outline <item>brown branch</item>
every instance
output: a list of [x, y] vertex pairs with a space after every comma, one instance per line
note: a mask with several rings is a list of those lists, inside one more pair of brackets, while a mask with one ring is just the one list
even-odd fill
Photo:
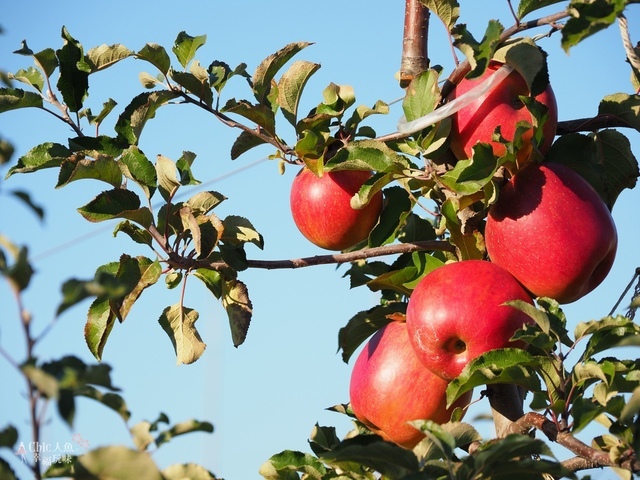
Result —
[[405, 6], [404, 34], [400, 73], [400, 84], [401, 88], [406, 88], [414, 78], [429, 68], [429, 62], [427, 51], [428, 23], [430, 14], [428, 9], [418, 0], [406, 0]]
[[[416, 242], [397, 244], [365, 249], [346, 253], [323, 255], [286, 260], [247, 260], [248, 268], [269, 269], [293, 269], [320, 265], [345, 263], [381, 256], [431, 250], [454, 252], [456, 248], [447, 241], [422, 241]], [[228, 268], [226, 262], [210, 262], [199, 260], [179, 257], [171, 253], [168, 263], [176, 269], [189, 269], [204, 268], [216, 270]]]
[[556, 134], [558, 135], [562, 135], [579, 132], [590, 132], [605, 128], [623, 127], [624, 128], [636, 128], [631, 125], [623, 118], [615, 115], [607, 114], [602, 114], [591, 118], [584, 118], [559, 122], [557, 127]]
[[523, 417], [523, 397], [519, 387], [513, 384], [494, 384], [492, 385], [487, 385], [487, 389], [486, 393], [490, 403], [496, 434], [498, 438], [505, 438], [510, 432], [511, 426], [516, 422]]

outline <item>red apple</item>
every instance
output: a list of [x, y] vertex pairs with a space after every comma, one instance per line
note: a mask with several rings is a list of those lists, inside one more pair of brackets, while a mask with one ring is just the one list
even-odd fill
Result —
[[319, 177], [307, 168], [303, 168], [296, 176], [292, 184], [290, 196], [290, 205], [294, 222], [301, 233], [312, 243], [322, 248], [330, 250], [345, 250], [365, 240], [377, 222], [382, 208], [383, 200], [382, 195], [379, 191], [364, 208], [357, 210], [352, 208], [350, 203], [351, 199], [371, 176], [371, 172], [347, 170], [328, 172]]
[[508, 347], [526, 347], [521, 342], [509, 342], [513, 334], [525, 324], [534, 322], [530, 317], [513, 307], [502, 304], [517, 299], [532, 303], [531, 297], [509, 272], [490, 262], [481, 260], [466, 260], [443, 265], [428, 273], [416, 286], [409, 299], [406, 315], [406, 322], [410, 340], [418, 357], [425, 367], [444, 379], [451, 380], [458, 376], [467, 364], [480, 355], [494, 349]]
[[[494, 155], [501, 156], [506, 152], [504, 145], [491, 140], [496, 128], [500, 126], [501, 136], [510, 141], [514, 140], [517, 122], [526, 121], [533, 125], [534, 120], [530, 112], [518, 97], [530, 95], [526, 82], [518, 72], [514, 70], [497, 86], [451, 116], [452, 122], [450, 138], [452, 151], [459, 160], [472, 157], [472, 147], [479, 142], [492, 144]], [[548, 118], [543, 127], [544, 142], [539, 148], [542, 155], [548, 151], [555, 136], [558, 115], [556, 100], [552, 89], [549, 84], [544, 91], [534, 98], [548, 108]], [[497, 62], [491, 62], [483, 74], [476, 79], [463, 79], [453, 90], [447, 99], [451, 100], [465, 93], [492, 74], [503, 64]], [[525, 161], [531, 156], [532, 150], [531, 140], [533, 128], [523, 135], [524, 145], [518, 156]]]
[[430, 372], [420, 363], [409, 341], [406, 323], [393, 321], [377, 331], [360, 353], [353, 367], [350, 385], [350, 397], [351, 407], [357, 418], [374, 432], [386, 439], [408, 448], [413, 448], [425, 436], [418, 430], [407, 423], [413, 420], [430, 420], [440, 423], [448, 422], [455, 407], [468, 405], [473, 392], [468, 392], [462, 396], [447, 410], [445, 394], [448, 382]]
[[491, 261], [507, 270], [535, 296], [551, 297], [562, 303], [569, 303], [577, 300], [593, 290], [604, 280], [612, 266], [617, 251], [617, 235], [616, 228], [608, 208], [590, 184], [568, 166], [549, 162], [527, 165], [512, 177], [501, 190], [498, 200], [490, 209], [487, 219], [485, 234], [486, 247]]

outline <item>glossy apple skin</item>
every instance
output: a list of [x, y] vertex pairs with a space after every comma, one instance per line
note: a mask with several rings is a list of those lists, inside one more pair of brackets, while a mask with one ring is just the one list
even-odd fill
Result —
[[447, 410], [445, 394], [448, 383], [425, 368], [418, 359], [409, 341], [406, 324], [402, 322], [393, 321], [377, 331], [371, 338], [360, 353], [353, 367], [350, 384], [350, 397], [351, 407], [356, 417], [373, 431], [388, 440], [408, 448], [412, 448], [425, 437], [421, 432], [407, 423], [408, 421], [429, 419], [439, 423], [449, 422], [453, 408], [468, 406], [473, 392], [468, 392], [461, 397]]
[[491, 261], [507, 270], [535, 296], [551, 297], [564, 304], [574, 302], [596, 288], [608, 274], [615, 258], [617, 247], [617, 234], [615, 225], [608, 208], [590, 184], [569, 167], [558, 163], [545, 162], [525, 166], [502, 188], [497, 202], [490, 208], [485, 229], [485, 242]]
[[[529, 96], [529, 90], [522, 76], [515, 69], [496, 87], [453, 115], [450, 139], [452, 152], [459, 159], [471, 158], [473, 146], [479, 142], [492, 144], [494, 155], [501, 156], [506, 152], [503, 144], [491, 140], [496, 127], [500, 126], [502, 137], [513, 142], [517, 122], [524, 120], [533, 125], [533, 116], [519, 99], [519, 96]], [[553, 142], [557, 126], [558, 116], [556, 98], [549, 84], [544, 91], [534, 98], [548, 108], [548, 118], [543, 127], [544, 141], [538, 150], [543, 154], [547, 152]], [[497, 62], [491, 62], [483, 74], [475, 79], [463, 79], [454, 89], [448, 97], [451, 100], [465, 93], [496, 71], [502, 65]], [[532, 128], [522, 137], [525, 141], [522, 151], [517, 155], [526, 161], [531, 155], [532, 151], [530, 142], [533, 132]]]
[[485, 352], [499, 348], [512, 347], [524, 348], [525, 344], [509, 341], [516, 330], [533, 321], [529, 316], [514, 308], [503, 304], [508, 301], [520, 299], [532, 304], [531, 297], [510, 273], [491, 262], [480, 260], [466, 260], [443, 265], [428, 273], [417, 285], [411, 295], [407, 306], [406, 321], [410, 340], [419, 359], [425, 367], [446, 380], [451, 380], [458, 376], [469, 362]]
[[378, 192], [364, 208], [359, 210], [353, 209], [350, 204], [351, 199], [371, 176], [371, 172], [346, 170], [324, 173], [320, 178], [310, 170], [304, 167], [296, 176], [293, 181], [290, 194], [290, 206], [294, 222], [301, 233], [312, 243], [327, 250], [345, 250], [365, 240], [377, 222], [383, 205], [382, 193]]

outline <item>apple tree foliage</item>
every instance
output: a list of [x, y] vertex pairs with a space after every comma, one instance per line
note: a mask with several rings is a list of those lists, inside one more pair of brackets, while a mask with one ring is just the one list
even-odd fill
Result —
[[[321, 102], [305, 116], [298, 107], [307, 82], [321, 65], [296, 58], [310, 44], [295, 42], [266, 57], [251, 73], [248, 66], [196, 58], [207, 36], [179, 32], [171, 49], [150, 42], [136, 52], [119, 43], [87, 49], [63, 26], [61, 46], [34, 52], [25, 41], [16, 52], [32, 65], [15, 72], [1, 72], [0, 113], [22, 108], [48, 112], [69, 126], [75, 134], [34, 146], [7, 169], [6, 177], [57, 168], [57, 188], [88, 178], [104, 182], [104, 191], [76, 208], [88, 222], [116, 221], [114, 232], [148, 248], [148, 256], [126, 254], [98, 267], [92, 279], [69, 279], [63, 284], [58, 314], [89, 299], [84, 335], [91, 352], [99, 363], [113, 328], [125, 321], [136, 300], [150, 288], [184, 288], [189, 277], [200, 280], [227, 311], [233, 345], [240, 346], [248, 335], [252, 312], [249, 286], [242, 281], [242, 272], [250, 268], [283, 268], [347, 262], [351, 287], [365, 287], [380, 293], [380, 304], [367, 311], [350, 313], [337, 337], [345, 362], [376, 329], [403, 315], [412, 289], [425, 274], [447, 261], [486, 258], [481, 226], [489, 206], [495, 202], [503, 169], [517, 170], [521, 137], [506, 142], [496, 130], [495, 138], [506, 145], [506, 153], [497, 159], [487, 144], [476, 145], [471, 159], [452, 162], [448, 154], [449, 118], [412, 133], [377, 133], [365, 123], [369, 116], [388, 114], [388, 105], [379, 100], [372, 106], [358, 105], [352, 87], [332, 83], [323, 90]], [[477, 478], [573, 478], [580, 469], [612, 467], [625, 479], [640, 471], [640, 360], [617, 359], [610, 349], [640, 343], [640, 326], [633, 320], [637, 300], [627, 314], [579, 324], [570, 332], [563, 311], [554, 299], [538, 298], [535, 306], [514, 302], [536, 322], [516, 333], [530, 348], [494, 350], [474, 360], [447, 389], [449, 404], [471, 388], [483, 388], [495, 413], [510, 420], [497, 424], [497, 439], [487, 440], [455, 414], [451, 423], [415, 422], [427, 437], [411, 451], [381, 440], [354, 419], [355, 429], [341, 440], [333, 427], [315, 425], [310, 440], [311, 453], [286, 451], [273, 455], [259, 470], [266, 479]], [[365, 242], [339, 254], [297, 260], [265, 262], [248, 259], [245, 248], [249, 243], [263, 249], [263, 236], [241, 214], [219, 218], [215, 208], [227, 199], [221, 191], [202, 191], [181, 202], [175, 195], [197, 185], [196, 155], [186, 149], [180, 158], [149, 157], [138, 146], [146, 125], [161, 107], [177, 104], [203, 110], [239, 133], [229, 155], [234, 160], [258, 145], [270, 145], [281, 168], [304, 165], [317, 173], [348, 169], [375, 172], [351, 202], [358, 209], [380, 190], [387, 199], [379, 221]], [[625, 19], [624, 12], [635, 0], [520, 1], [513, 9], [513, 27], [492, 19], [484, 32], [473, 34], [459, 20], [460, 6], [456, 0], [420, 0], [421, 5], [448, 28], [451, 43], [466, 57], [451, 73], [434, 66], [416, 75], [406, 89], [402, 110], [408, 122], [435, 111], [457, 81], [481, 75], [492, 58], [511, 64], [524, 78], [534, 94], [547, 86], [546, 59], [530, 30], [557, 38], [564, 50], [578, 48], [582, 40]], [[546, 158], [567, 163], [587, 179], [611, 209], [620, 192], [635, 186], [639, 167], [623, 129], [640, 130], [640, 95], [613, 92], [594, 106], [594, 118], [560, 121], [557, 138]], [[45, 471], [37, 462], [31, 466], [36, 477], [100, 478], [108, 465], [118, 464], [118, 478], [161, 479], [214, 477], [198, 465], [176, 465], [161, 472], [146, 453], [150, 445], [160, 446], [179, 434], [213, 430], [209, 423], [190, 419], [173, 425], [164, 414], [130, 428], [137, 450], [116, 446], [98, 448]], [[21, 319], [30, 347], [27, 360], [15, 365], [28, 381], [35, 424], [39, 402], [55, 401], [60, 416], [71, 425], [77, 396], [91, 398], [128, 419], [126, 402], [111, 382], [109, 365], [102, 363], [88, 365], [71, 355], [46, 363], [37, 358], [37, 344], [26, 309]], [[124, 108], [108, 97], [98, 98], [103, 107], [94, 111], [87, 102], [92, 75], [134, 58], [147, 66], [140, 74], [141, 90]], [[157, 312], [160, 324], [172, 342], [178, 364], [199, 360], [206, 346], [197, 329], [198, 312], [181, 301]], [[19, 301], [34, 272], [25, 248], [0, 235], [0, 271]], [[640, 50], [623, 37], [633, 90], [640, 89]], [[597, 420], [609, 431], [586, 445], [573, 435]], [[0, 447], [14, 448], [19, 434], [13, 424], [0, 429]], [[245, 86], [248, 99], [226, 98], [225, 86], [232, 81]], [[40, 217], [44, 213], [24, 191], [2, 190], [19, 198]], [[538, 133], [546, 112], [534, 102], [527, 102]], [[549, 445], [556, 442], [575, 456], [558, 462]], [[14, 149], [0, 138], [0, 161], [8, 165]], [[426, 219], [417, 205], [433, 203], [438, 215]], [[0, 477], [16, 478], [8, 463], [0, 458]], [[535, 18], [537, 9], [557, 6], [555, 13]], [[117, 118], [112, 132], [101, 127], [108, 116]], [[347, 403], [332, 409], [353, 416]], [[520, 389], [529, 392], [526, 408], [521, 402]], [[90, 124], [95, 135], [84, 134]]]

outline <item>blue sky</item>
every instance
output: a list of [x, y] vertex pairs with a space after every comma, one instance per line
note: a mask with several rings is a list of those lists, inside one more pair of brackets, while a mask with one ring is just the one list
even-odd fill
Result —
[[[224, 311], [203, 287], [191, 281], [185, 303], [201, 313], [197, 326], [208, 348], [196, 364], [176, 366], [171, 344], [156, 321], [165, 306], [178, 302], [178, 292], [159, 285], [143, 295], [124, 324], [116, 325], [104, 352], [104, 361], [113, 366], [112, 380], [121, 389], [133, 415], [129, 425], [166, 413], [173, 423], [193, 418], [214, 423], [214, 434], [194, 433], [163, 446], [153, 457], [161, 467], [191, 460], [228, 479], [258, 478], [258, 467], [273, 454], [285, 449], [308, 450], [307, 439], [315, 423], [336, 426], [341, 437], [351, 428], [350, 422], [325, 408], [348, 401], [349, 368], [337, 353], [337, 331], [355, 314], [376, 304], [379, 296], [362, 288], [353, 290], [334, 265], [287, 271], [247, 271], [239, 277], [248, 285], [255, 312], [246, 343], [234, 349]], [[25, 38], [33, 51], [60, 47], [62, 25], [88, 49], [101, 44], [121, 43], [136, 51], [149, 41], [170, 49], [179, 31], [208, 37], [196, 56], [204, 65], [216, 59], [234, 66], [245, 61], [251, 73], [263, 58], [293, 41], [315, 42], [296, 57], [322, 64], [307, 86], [301, 109], [304, 113], [321, 101], [322, 90], [331, 82], [354, 86], [358, 104], [373, 105], [378, 98], [390, 103], [404, 95], [395, 78], [400, 64], [404, 2], [335, 1], [297, 2], [292, 0], [223, 2], [195, 0], [187, 4], [159, 0], [150, 4], [117, 0], [106, 4], [71, 0], [55, 4], [35, 0], [27, 8], [16, 3], [3, 7], [0, 42], [0, 68], [11, 72], [31, 65], [29, 58], [11, 54]], [[287, 259], [326, 253], [309, 244], [296, 230], [289, 213], [288, 196], [294, 168], [279, 176], [276, 163], [266, 160], [272, 149], [256, 149], [231, 162], [228, 150], [237, 134], [193, 106], [164, 107], [145, 129], [140, 146], [150, 158], [159, 153], [176, 160], [185, 149], [198, 154], [192, 170], [206, 189], [215, 189], [229, 198], [216, 212], [221, 216], [236, 214], [249, 218], [265, 238], [265, 251], [248, 246], [250, 259]], [[83, 180], [55, 191], [56, 173], [48, 171], [14, 176], [0, 184], [0, 190], [25, 189], [47, 210], [43, 224], [7, 195], [0, 195], [0, 230], [19, 244], [28, 244], [37, 273], [23, 300], [35, 319], [36, 332], [51, 322], [60, 299], [60, 284], [68, 278], [91, 278], [97, 266], [117, 259], [121, 253], [151, 255], [122, 236], [112, 237], [114, 224], [89, 224], [75, 211], [105, 188], [100, 184]], [[558, 34], [540, 42], [549, 54], [550, 73], [562, 121], [594, 115], [601, 97], [614, 92], [633, 93], [616, 25], [571, 50], [569, 56], [560, 48]], [[606, 316], [640, 264], [637, 246], [637, 191], [624, 191], [613, 211], [619, 234], [618, 257], [607, 280], [592, 294], [565, 308], [571, 324]], [[73, 431], [58, 422], [52, 406], [43, 442], [66, 443], [79, 434], [91, 448], [114, 443], [131, 444], [126, 427], [115, 414], [88, 400], [80, 401]], [[72, 132], [54, 117], [37, 111], [14, 111], [0, 116], [0, 133], [17, 147], [15, 159], [40, 142], [65, 142]], [[129, 59], [93, 77], [87, 103], [96, 113], [109, 96], [118, 102], [111, 123], [132, 97], [143, 90], [137, 76], [150, 65]], [[72, 353], [90, 363], [94, 361], [84, 343], [83, 329], [88, 301], [65, 312], [36, 352], [45, 360]], [[0, 362], [3, 381], [3, 407], [0, 413], [0, 427], [10, 422], [20, 429], [20, 441], [29, 442], [24, 381], [4, 362]], [[506, 0], [462, 1], [462, 20], [479, 39], [489, 18], [498, 18], [508, 27], [512, 23]], [[20, 361], [25, 354], [14, 303], [6, 285], [0, 285], [0, 304], [4, 309], [0, 330], [0, 346]], [[442, 27], [434, 19], [429, 49], [432, 62], [450, 71], [454, 63]], [[389, 115], [371, 121], [378, 134], [392, 133], [401, 114], [400, 104], [394, 104]], [[631, 6], [628, 16], [633, 42], [640, 40], [640, 7]], [[244, 99], [250, 94], [238, 79], [225, 95]], [[638, 157], [639, 134], [626, 131]], [[474, 407], [476, 415], [489, 410], [484, 400]], [[13, 464], [18, 473], [27, 473], [16, 458]], [[83, 447], [74, 442], [75, 453], [83, 453]], [[292, 131], [282, 135], [293, 143]], [[635, 359], [639, 352], [626, 352]]]

